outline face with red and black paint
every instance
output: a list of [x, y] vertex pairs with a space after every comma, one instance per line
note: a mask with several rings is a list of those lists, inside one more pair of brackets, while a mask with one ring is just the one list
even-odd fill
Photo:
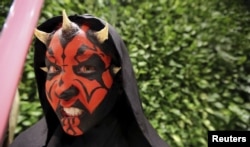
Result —
[[112, 104], [110, 96], [107, 96], [113, 84], [113, 76], [114, 76], [111, 65], [111, 57], [105, 54], [92, 40], [99, 40], [95, 38], [90, 39], [88, 33], [90, 27], [84, 26], [78, 26], [70, 33], [65, 34], [62, 29], [58, 29], [52, 36], [47, 47], [46, 57], [47, 77], [45, 88], [48, 101], [59, 119], [63, 129], [67, 134], [75, 136], [82, 135], [101, 120], [111, 109], [108, 104]]

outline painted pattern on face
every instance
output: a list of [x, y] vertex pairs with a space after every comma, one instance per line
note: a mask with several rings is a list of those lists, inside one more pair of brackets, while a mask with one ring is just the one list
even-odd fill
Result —
[[113, 83], [113, 79], [110, 66], [111, 57], [106, 55], [101, 49], [89, 40], [85, 32], [89, 31], [87, 26], [82, 26], [76, 34], [68, 40], [63, 39], [61, 29], [55, 32], [51, 40], [46, 53], [46, 65], [48, 69], [46, 84], [46, 93], [48, 101], [57, 115], [65, 132], [71, 135], [77, 136], [78, 135], [82, 135], [88, 128], [90, 126], [88, 120], [91, 120], [92, 115], [105, 98]]

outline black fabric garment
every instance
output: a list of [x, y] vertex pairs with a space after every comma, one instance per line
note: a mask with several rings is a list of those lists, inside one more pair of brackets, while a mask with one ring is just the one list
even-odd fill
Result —
[[48, 143], [47, 147], [78, 147], [79, 145], [83, 146], [92, 147], [99, 147], [97, 146], [106, 147], [129, 147], [127, 142], [124, 137], [119, 123], [118, 122], [116, 118], [113, 114], [112, 114], [107, 117], [98, 125], [93, 128], [85, 134], [80, 136], [70, 136], [65, 133], [64, 132], [60, 126], [58, 126], [58, 127], [54, 134]]
[[[54, 112], [47, 101], [45, 93], [45, 88], [46, 74], [40, 70], [40, 67], [44, 67], [46, 63], [44, 63], [46, 47], [38, 40], [35, 41], [35, 48], [34, 65], [40, 101], [45, 115], [42, 119], [33, 126], [22, 133], [15, 139], [11, 147], [44, 147], [42, 146], [53, 147], [60, 146], [65, 147], [69, 146], [76, 147], [74, 146], [95, 147], [169, 147], [158, 135], [146, 118], [143, 112], [139, 96], [137, 84], [131, 62], [125, 45], [120, 36], [118, 35], [113, 27], [109, 24], [109, 38], [104, 45], [108, 46], [112, 46], [116, 49], [117, 55], [117, 60], [120, 67], [121, 65], [121, 71], [117, 74], [122, 78], [120, 82], [122, 88], [117, 97], [117, 101], [114, 108], [110, 114], [95, 127], [81, 136], [77, 137], [68, 136], [63, 132], [59, 122]], [[101, 30], [104, 26], [104, 21], [90, 15], [77, 15], [68, 17], [70, 20], [78, 24], [87, 23], [90, 25], [92, 30]], [[47, 32], [51, 32], [55, 30], [62, 21], [62, 17], [58, 16], [48, 20], [38, 27], [38, 29]]]

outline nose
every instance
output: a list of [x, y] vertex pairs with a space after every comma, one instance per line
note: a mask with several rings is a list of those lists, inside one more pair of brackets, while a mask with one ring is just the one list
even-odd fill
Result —
[[72, 85], [72, 86], [68, 88], [68, 89], [64, 91], [59, 95], [57, 96], [60, 98], [64, 100], [68, 100], [77, 95], [78, 95], [79, 91], [76, 87]]

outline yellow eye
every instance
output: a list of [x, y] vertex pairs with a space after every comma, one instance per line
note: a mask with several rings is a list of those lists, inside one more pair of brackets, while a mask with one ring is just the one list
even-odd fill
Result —
[[48, 73], [55, 73], [59, 71], [59, 68], [58, 68], [54, 66], [49, 66], [48, 71]]
[[96, 71], [95, 67], [93, 66], [82, 66], [79, 68], [79, 72], [82, 73], [92, 73]]

